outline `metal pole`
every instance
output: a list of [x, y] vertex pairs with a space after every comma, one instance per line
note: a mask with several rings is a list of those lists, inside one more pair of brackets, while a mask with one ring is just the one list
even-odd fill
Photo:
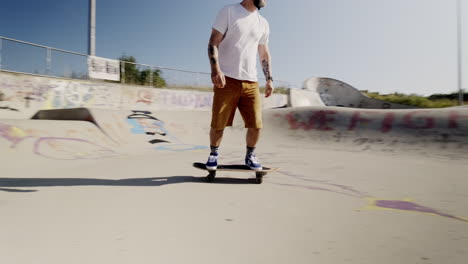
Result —
[[89, 40], [88, 55], [93, 56], [95, 56], [95, 52], [96, 30], [96, 0], [89, 0]]
[[462, 9], [461, 0], [457, 0], [457, 34], [458, 42], [457, 40], [458, 50], [458, 78], [459, 100], [459, 105], [463, 105], [464, 103], [464, 96], [462, 84], [463, 77], [462, 74], [463, 59], [462, 48]]
[[52, 66], [51, 68], [52, 62], [52, 50], [48, 48], [46, 50], [46, 75], [52, 75]]
[[2, 50], [3, 40], [4, 39], [0, 38], [0, 71], [2, 68]]
[[121, 63], [121, 83], [125, 84], [125, 62], [123, 61], [119, 62]]
[[154, 80], [153, 69], [154, 71], [153, 67], [148, 68], [150, 69], [149, 72], [150, 70], [149, 75], [149, 84], [152, 88], [153, 86], [153, 78]]

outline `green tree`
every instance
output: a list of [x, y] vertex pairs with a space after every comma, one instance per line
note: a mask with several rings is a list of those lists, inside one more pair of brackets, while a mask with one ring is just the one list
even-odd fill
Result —
[[123, 68], [121, 64], [121, 78], [124, 78], [124, 82], [127, 84], [137, 84], [139, 83], [140, 75], [139, 71], [136, 66], [136, 61], [135, 57], [124, 55], [117, 59], [124, 62], [130, 62], [128, 63], [124, 63], [124, 67]]
[[139, 70], [136, 64], [136, 57], [123, 55], [118, 60], [125, 62], [123, 69], [121, 64], [121, 75], [124, 79], [125, 83], [130, 84], [144, 85], [148, 85], [151, 83], [150, 80], [151, 72], [153, 77], [152, 84], [153, 87], [165, 87], [166, 83], [165, 79], [161, 76], [163, 72], [159, 69], [153, 70], [148, 69], [144, 70]]
[[[154, 87], [161, 88], [159, 87], [164, 87], [166, 86], [166, 82], [162, 76], [161, 77], [162, 71], [159, 69], [155, 69], [157, 70], [152, 71], [153, 76], [152, 85]], [[151, 70], [147, 69], [140, 72], [139, 80], [139, 84], [144, 85], [149, 84], [150, 82]]]
[[362, 91], [366, 95], [371, 98], [377, 99], [389, 102], [401, 104], [414, 106], [424, 108], [441, 108], [454, 106], [458, 105], [457, 98], [458, 94], [440, 94], [432, 95], [428, 97], [424, 97], [419, 95], [414, 94], [406, 95], [401, 93], [397, 93], [382, 95], [378, 93], [374, 92]]

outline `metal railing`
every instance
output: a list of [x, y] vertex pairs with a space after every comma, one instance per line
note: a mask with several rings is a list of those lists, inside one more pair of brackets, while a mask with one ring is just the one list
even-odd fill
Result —
[[7, 71], [31, 74], [57, 77], [77, 79], [88, 79], [87, 68], [87, 61], [88, 55], [64, 50], [27, 42], [0, 36], [0, 70]]
[[[6, 71], [36, 75], [72, 79], [90, 80], [88, 69], [88, 56], [89, 55], [60, 49], [0, 36], [0, 71]], [[212, 88], [211, 73], [184, 70], [125, 61], [120, 61], [121, 83], [127, 84], [157, 87], [184, 88]], [[292, 83], [285, 81], [275, 80], [275, 87], [290, 88]]]

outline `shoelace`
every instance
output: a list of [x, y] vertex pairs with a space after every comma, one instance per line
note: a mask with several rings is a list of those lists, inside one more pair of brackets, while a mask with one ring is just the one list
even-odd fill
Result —
[[213, 155], [210, 155], [209, 158], [209, 162], [215, 162], [217, 160], [217, 156]]
[[257, 156], [252, 155], [248, 157], [248, 161], [249, 160], [254, 164], [259, 164], [259, 160], [255, 157]]

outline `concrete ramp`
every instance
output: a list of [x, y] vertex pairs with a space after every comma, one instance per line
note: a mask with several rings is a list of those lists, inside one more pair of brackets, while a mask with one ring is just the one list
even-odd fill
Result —
[[[326, 106], [334, 106], [356, 108], [381, 109], [410, 109], [415, 107], [404, 105], [387, 102], [370, 98], [364, 95], [355, 88], [348, 84], [334, 79], [320, 77], [318, 78], [313, 78], [307, 79], [304, 83], [304, 89], [312, 91], [320, 96], [321, 99]], [[316, 106], [312, 104], [309, 106]]]
[[[461, 108], [422, 110], [375, 110], [332, 107], [298, 107], [294, 108], [271, 109], [264, 111], [265, 128], [263, 133], [272, 138], [285, 142], [301, 138], [301, 144], [310, 145], [323, 143], [338, 148], [352, 147], [362, 150], [376, 150], [389, 152], [414, 151], [426, 155], [455, 155], [466, 157], [468, 153], [468, 110]], [[130, 146], [134, 149], [150, 149], [172, 144], [179, 145], [184, 149], [193, 147], [202, 149], [206, 148], [209, 129], [210, 112], [200, 111], [193, 112], [181, 111], [114, 111], [110, 110], [78, 108], [79, 109], [45, 110], [40, 111], [31, 119], [38, 120], [60, 120], [88, 122], [95, 125], [98, 130], [110, 140], [121, 147]], [[243, 122], [238, 112], [234, 127], [227, 130], [235, 133], [234, 137], [243, 139], [243, 135], [238, 133], [243, 130]]]
[[139, 141], [145, 141], [141, 136], [139, 140], [137, 134], [130, 133], [132, 128], [126, 118], [134, 112], [119, 110], [94, 109], [84, 108], [74, 108], [70, 109], [43, 110], [39, 111], [30, 119], [37, 120], [54, 120], [61, 121], [65, 120], [70, 121], [84, 121], [89, 122], [97, 126], [101, 131], [105, 135], [115, 142], [121, 145], [134, 144]]
[[[123, 155], [123, 152], [119, 151], [118, 145], [93, 124], [88, 122], [78, 121], [12, 120], [0, 120], [0, 151], [2, 158], [2, 176], [10, 175], [15, 173], [9, 169], [20, 168], [25, 164], [23, 160], [28, 160], [28, 163], [33, 162], [34, 167], [39, 166], [43, 162], [49, 161], [48, 166], [60, 166], [60, 161], [94, 160], [117, 157]], [[50, 161], [56, 161], [56, 164], [50, 163]]]
[[[298, 107], [264, 110], [265, 127], [256, 151], [263, 166], [280, 167], [279, 171], [267, 175], [262, 185], [252, 184], [253, 173], [219, 173], [212, 185], [204, 181], [206, 173], [192, 167], [192, 162], [205, 162], [208, 156], [209, 111], [115, 111], [83, 108], [66, 110], [41, 111], [31, 120], [0, 119], [0, 234], [0, 262], [20, 264], [39, 263], [55, 264], [72, 263], [210, 263], [303, 264], [314, 263], [332, 264], [352, 262], [366, 264], [417, 263], [421, 262], [465, 264], [468, 254], [468, 197], [466, 187], [468, 183], [468, 109], [458, 108], [439, 110], [376, 110], [335, 107]], [[245, 128], [238, 114], [233, 127], [226, 129], [220, 150], [220, 162], [227, 164], [242, 164], [245, 153]]]
[[348, 108], [330, 107], [301, 107], [283, 109], [265, 112], [268, 126], [265, 132], [280, 141], [286, 138], [294, 138], [303, 144], [325, 144], [329, 147], [340, 149], [350, 147], [360, 151], [381, 151], [397, 153], [404, 152], [414, 152], [426, 156], [434, 156], [443, 155], [452, 157], [456, 159], [468, 159], [468, 113], [467, 109], [407, 110], [371, 110], [363, 109], [357, 110]]
[[[151, 150], [155, 148], [163, 148], [176, 151], [188, 149], [206, 149], [206, 145], [196, 145], [188, 144], [181, 139], [187, 140], [191, 139], [190, 135], [198, 135], [196, 126], [189, 122], [182, 121], [187, 117], [187, 111], [155, 111], [157, 112], [134, 110], [130, 111], [80, 108], [74, 109], [66, 109], [42, 110], [32, 117], [33, 120], [81, 121], [88, 122], [95, 125], [103, 134], [118, 145], [120, 149], [125, 149], [134, 153], [138, 152]], [[206, 112], [202, 112], [196, 116], [203, 116]], [[179, 118], [177, 113], [181, 114]], [[196, 133], [190, 133], [191, 130]]]

